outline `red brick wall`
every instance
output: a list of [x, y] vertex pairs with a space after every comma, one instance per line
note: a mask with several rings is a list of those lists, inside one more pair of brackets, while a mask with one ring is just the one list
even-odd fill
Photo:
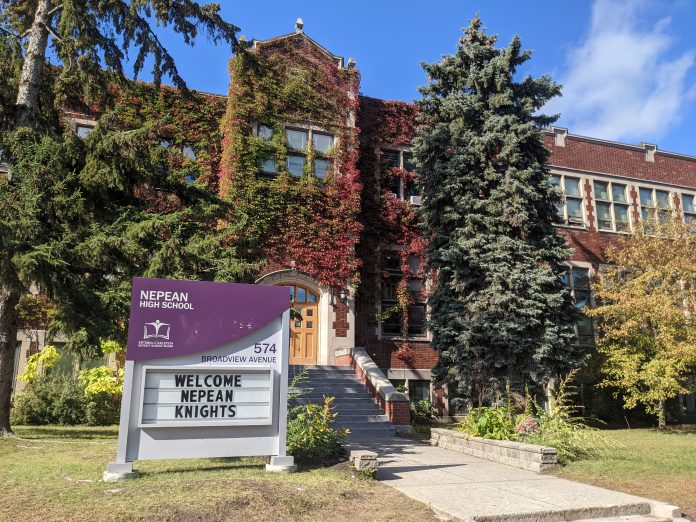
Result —
[[653, 162], [647, 161], [645, 151], [641, 148], [605, 143], [599, 143], [573, 136], [566, 136], [564, 147], [556, 146], [553, 136], [546, 134], [545, 139], [545, 145], [551, 153], [550, 164], [556, 166], [645, 180], [696, 188], [696, 159], [677, 157], [657, 151]]
[[[347, 337], [347, 333], [349, 328], [348, 317], [348, 313], [349, 309], [348, 305], [340, 301], [340, 299], [336, 298], [334, 307], [335, 319], [332, 326], [336, 337]], [[334, 295], [338, 297], [338, 289], [334, 289]]]

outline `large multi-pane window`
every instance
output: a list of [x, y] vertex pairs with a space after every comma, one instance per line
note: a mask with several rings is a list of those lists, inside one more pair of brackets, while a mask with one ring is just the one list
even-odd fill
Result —
[[[382, 178], [382, 189], [384, 189], [398, 198], [410, 199], [413, 196], [418, 195], [413, 178], [404, 179], [400, 176], [388, 174], [387, 176]], [[383, 149], [381, 152], [381, 167], [402, 169], [411, 172], [415, 172], [415, 164], [413, 158], [413, 154], [410, 152], [392, 149]]]
[[[285, 128], [285, 136], [288, 147], [288, 152], [285, 166], [289, 174], [295, 177], [300, 177], [304, 176], [307, 154], [310, 142], [315, 153], [313, 166], [315, 176], [320, 179], [324, 179], [330, 169], [329, 156], [334, 145], [334, 138], [332, 134], [305, 129]], [[275, 156], [269, 156], [261, 161], [261, 174], [267, 176], [275, 176], [277, 172], [277, 164]], [[271, 140], [273, 136], [273, 128], [260, 124], [257, 128], [257, 135], [267, 140]]]
[[629, 208], [627, 192], [627, 185], [613, 182], [598, 181], [594, 181], [594, 193], [598, 226], [599, 230], [620, 231], [628, 231], [630, 227], [629, 216]]
[[563, 224], [578, 226], [584, 226], [583, 201], [581, 182], [580, 178], [571, 176], [555, 174], [551, 176], [551, 183], [562, 192], [565, 197], [565, 201], [557, 208], [563, 219]]
[[[591, 307], [590, 268], [577, 267], [573, 266], [567, 268], [562, 274], [562, 281], [565, 287], [569, 289], [574, 299], [576, 307], [581, 310], [586, 307]], [[594, 347], [594, 330], [592, 320], [582, 313], [575, 327], [577, 340], [577, 344], [583, 346]]]
[[[398, 288], [404, 277], [404, 273], [402, 269], [402, 259], [398, 252], [388, 252], [383, 255], [383, 277], [381, 291], [381, 331], [384, 336], [402, 336], [403, 311], [399, 309]], [[425, 286], [423, 279], [412, 275], [419, 272], [420, 260], [414, 256], [410, 256], [408, 260], [409, 271], [411, 275], [407, 282], [408, 291], [410, 295], [412, 303], [407, 306], [407, 322], [408, 326], [407, 335], [417, 337], [426, 335], [426, 309], [424, 292]]]
[[696, 197], [692, 194], [682, 193], [682, 207], [685, 223], [696, 223]]
[[641, 216], [643, 220], [648, 221], [656, 211], [659, 222], [665, 222], [668, 218], [671, 206], [669, 192], [665, 190], [641, 187], [639, 191], [641, 210]]

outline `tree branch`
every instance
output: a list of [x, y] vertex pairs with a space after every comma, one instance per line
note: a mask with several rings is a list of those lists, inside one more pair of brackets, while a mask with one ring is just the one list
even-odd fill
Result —
[[49, 18], [55, 14], [57, 12], [62, 9], [64, 5], [61, 3], [50, 10], [47, 14], [47, 15]]
[[58, 36], [57, 32], [58, 31], [49, 24], [43, 24], [44, 26], [48, 31], [58, 42], [63, 43], [63, 42], [62, 38]]

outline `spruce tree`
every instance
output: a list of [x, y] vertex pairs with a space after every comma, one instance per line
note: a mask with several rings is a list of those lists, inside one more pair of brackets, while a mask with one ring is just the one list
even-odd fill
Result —
[[542, 128], [557, 119], [537, 112], [561, 90], [548, 76], [518, 79], [516, 70], [530, 58], [530, 52], [521, 50], [521, 40], [516, 36], [506, 48], [495, 48], [496, 37], [487, 35], [477, 16], [461, 37], [456, 53], [425, 67], [429, 83], [421, 89], [419, 124], [414, 150], [419, 170], [425, 238], [429, 241], [426, 260], [437, 276], [430, 299], [429, 326], [440, 361], [433, 373], [434, 381], [470, 404], [487, 396], [497, 397], [509, 383], [516, 390], [527, 384], [545, 384], [550, 378], [581, 364], [585, 356], [574, 345], [575, 308], [567, 291], [562, 286], [559, 266], [571, 253], [564, 240], [555, 232], [553, 224], [561, 221], [557, 208], [563, 197], [551, 186], [547, 165], [548, 153], [543, 144]]
[[[140, 96], [139, 86], [126, 79], [123, 71], [124, 49], [136, 50], [135, 74], [151, 56], [156, 86], [165, 74], [195, 102], [195, 96], [187, 91], [171, 56], [152, 30], [151, 20], [170, 26], [189, 44], [203, 27], [214, 41], [226, 41], [235, 49], [237, 28], [221, 20], [216, 4], [201, 6], [191, 1], [140, 0], [128, 2], [25, 0], [3, 2], [0, 14], [0, 114], [2, 162], [8, 166], [8, 174], [0, 174], [0, 435], [10, 435], [10, 399], [18, 325], [17, 306], [21, 295], [37, 287], [56, 305], [54, 327], [70, 337], [66, 347], [83, 356], [96, 355], [101, 339], [123, 337], [132, 277], [144, 276], [218, 280], [240, 279], [251, 267], [237, 257], [229, 238], [233, 235], [230, 207], [206, 183], [186, 181], [195, 166], [184, 157], [181, 147], [163, 147], [161, 142], [169, 114], [163, 113], [150, 120], [125, 118], [123, 104]], [[84, 141], [61, 119], [64, 108], [95, 108], [100, 116], [97, 126]], [[62, 66], [50, 66], [46, 57], [49, 45]]]

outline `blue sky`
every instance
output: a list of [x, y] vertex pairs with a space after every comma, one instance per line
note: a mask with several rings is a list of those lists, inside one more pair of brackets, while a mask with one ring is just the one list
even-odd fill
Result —
[[[417, 86], [425, 83], [420, 61], [431, 62], [454, 50], [461, 30], [475, 13], [479, 12], [488, 31], [499, 35], [499, 44], [507, 44], [515, 33], [521, 36], [524, 47], [534, 51], [533, 58], [521, 73], [535, 75], [548, 74], [564, 85], [564, 98], [553, 101], [548, 110], [562, 114], [558, 124], [569, 128], [570, 132], [631, 143], [656, 143], [660, 149], [696, 155], [696, 41], [693, 37], [696, 24], [696, 2], [689, 0], [526, 0], [461, 0], [457, 1], [365, 0], [322, 2], [311, 0], [248, 2], [219, 0], [222, 6], [223, 17], [241, 28], [240, 34], [250, 38], [264, 39], [293, 31], [296, 18], [304, 19], [306, 33], [337, 55], [355, 58], [362, 75], [362, 93], [375, 97], [412, 101], [418, 97]], [[189, 85], [196, 89], [223, 94], [227, 92], [229, 48], [211, 46], [203, 36], [191, 49], [166, 30], [161, 30], [162, 37], [177, 60], [180, 71]]]

